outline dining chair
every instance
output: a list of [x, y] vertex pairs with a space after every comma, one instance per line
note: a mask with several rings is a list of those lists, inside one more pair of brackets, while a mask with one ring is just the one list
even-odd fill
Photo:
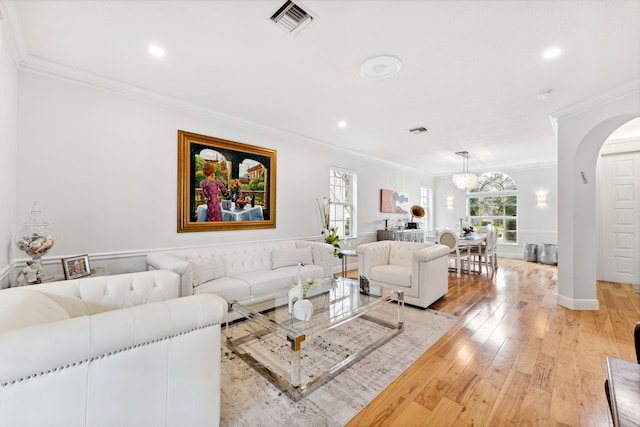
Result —
[[463, 261], [466, 260], [467, 264], [467, 272], [470, 273], [470, 263], [471, 257], [470, 248], [466, 246], [460, 247], [457, 234], [450, 230], [444, 230], [440, 233], [438, 242], [449, 247], [450, 248], [449, 261], [452, 259], [455, 260], [456, 275], [460, 278], [460, 273], [463, 265]]
[[498, 231], [495, 227], [491, 227], [493, 228], [493, 240], [492, 255], [493, 259], [492, 262], [492, 266], [493, 270], [498, 268], [497, 247]]
[[489, 225], [481, 228], [485, 229], [479, 232], [486, 233], [486, 238], [482, 245], [478, 246], [472, 246], [470, 252], [473, 261], [475, 264], [475, 258], [478, 258], [478, 272], [482, 273], [482, 265], [484, 265], [488, 276], [489, 273], [489, 266], [491, 266], [492, 275], [495, 271], [495, 240], [497, 236], [496, 230], [493, 226]]

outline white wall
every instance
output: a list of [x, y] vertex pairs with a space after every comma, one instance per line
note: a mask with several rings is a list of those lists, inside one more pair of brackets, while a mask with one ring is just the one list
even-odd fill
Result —
[[17, 128], [17, 88], [18, 82], [16, 66], [11, 54], [3, 22], [0, 18], [0, 151], [0, 206], [0, 287], [6, 285], [12, 262], [12, 248], [13, 244], [12, 233], [14, 227], [16, 186], [16, 166]]
[[[522, 259], [525, 243], [548, 243], [557, 244], [558, 240], [557, 201], [557, 165], [539, 165], [519, 168], [503, 167], [495, 170], [508, 174], [515, 180], [518, 187], [518, 244], [498, 244], [498, 255]], [[467, 216], [466, 199], [466, 192], [457, 188], [453, 185], [451, 175], [435, 177], [435, 223], [437, 228], [454, 227], [460, 219]], [[537, 194], [543, 192], [547, 194], [547, 205], [537, 205]], [[447, 198], [453, 198], [453, 208], [447, 209]], [[474, 171], [478, 174], [490, 171]]]
[[[28, 217], [33, 201], [38, 202], [55, 235], [54, 249], [45, 257], [55, 269], [61, 257], [88, 253], [96, 265], [106, 264], [110, 273], [145, 269], [144, 256], [148, 251], [179, 247], [292, 238], [320, 239], [320, 222], [315, 200], [328, 195], [328, 172], [331, 165], [358, 172], [358, 231], [364, 240], [374, 240], [375, 230], [381, 226], [384, 215], [379, 213], [379, 192], [381, 188], [391, 188], [410, 193], [418, 201], [420, 184], [432, 182], [432, 177], [342, 151], [330, 150], [323, 146], [315, 146], [276, 131], [259, 131], [224, 123], [219, 120], [137, 100], [94, 88], [28, 72], [19, 73], [19, 131], [18, 164], [34, 173], [21, 174], [17, 187], [17, 220], [21, 223]], [[195, 233], [177, 233], [177, 133], [179, 129], [270, 148], [277, 149], [277, 229], [228, 231]]]

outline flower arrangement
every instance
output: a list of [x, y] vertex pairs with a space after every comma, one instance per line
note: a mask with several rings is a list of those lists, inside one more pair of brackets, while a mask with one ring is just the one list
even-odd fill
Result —
[[322, 231], [321, 233], [324, 237], [325, 243], [326, 243], [334, 247], [334, 256], [337, 256], [338, 258], [342, 258], [343, 254], [339, 252], [340, 248], [339, 243], [340, 239], [335, 228], [330, 226], [330, 200], [323, 196], [322, 203], [317, 199], [316, 200], [321, 219]]
[[229, 192], [234, 190], [239, 189], [241, 184], [239, 179], [230, 179], [228, 185]]
[[321, 223], [323, 230], [327, 230], [330, 228], [330, 211], [329, 206], [331, 201], [325, 197], [322, 198], [322, 205], [318, 199], [315, 199], [319, 210], [321, 221]]
[[[312, 279], [308, 277], [304, 280], [303, 285], [303, 298], [306, 298], [309, 290], [314, 284], [319, 283], [320, 283], [320, 279]], [[298, 283], [293, 282], [291, 287], [295, 287], [298, 286]]]
[[464, 218], [466, 219], [460, 219], [460, 229], [463, 231], [461, 232], [462, 236], [464, 236], [468, 235], [474, 232], [474, 230], [473, 223], [469, 221], [469, 217]]

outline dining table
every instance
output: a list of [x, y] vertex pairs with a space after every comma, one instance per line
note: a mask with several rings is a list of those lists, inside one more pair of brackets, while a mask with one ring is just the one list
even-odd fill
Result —
[[458, 237], [458, 243], [459, 247], [476, 247], [478, 251], [478, 268], [474, 271], [478, 274], [481, 274], [482, 268], [482, 261], [483, 245], [486, 241], [487, 233], [473, 232], [474, 233], [465, 234]]

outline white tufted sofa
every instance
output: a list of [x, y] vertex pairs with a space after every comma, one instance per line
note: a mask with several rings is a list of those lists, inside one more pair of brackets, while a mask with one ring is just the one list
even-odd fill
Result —
[[425, 308], [446, 294], [448, 290], [448, 254], [450, 250], [447, 246], [430, 243], [417, 243], [393, 241], [381, 241], [359, 245], [357, 249], [359, 266], [359, 274], [368, 278], [372, 293], [378, 293], [380, 287], [403, 290], [405, 294], [405, 303]]
[[220, 417], [220, 323], [227, 308], [226, 301], [212, 294], [179, 299], [180, 277], [171, 271], [146, 272], [80, 279], [0, 290], [0, 427], [35, 426], [218, 426]]
[[181, 295], [186, 296], [194, 294], [214, 293], [229, 301], [273, 289], [290, 286], [296, 278], [299, 261], [305, 262], [301, 272], [302, 278], [324, 278], [332, 275], [333, 247], [327, 244], [298, 240], [237, 244], [173, 250], [168, 252], [149, 253], [146, 258], [148, 270], [161, 269], [168, 269], [181, 275], [182, 279]]

